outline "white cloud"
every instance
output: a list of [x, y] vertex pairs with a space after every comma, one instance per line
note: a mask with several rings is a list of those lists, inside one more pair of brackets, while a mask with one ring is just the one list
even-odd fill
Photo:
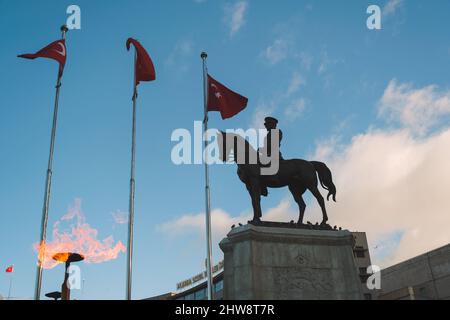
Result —
[[285, 110], [284, 113], [288, 121], [293, 121], [299, 118], [303, 113], [305, 109], [306, 105], [305, 99], [304, 98], [300, 98], [295, 100], [290, 104], [288, 106]]
[[241, 28], [245, 23], [245, 15], [248, 8], [248, 1], [239, 1], [231, 5], [227, 5], [225, 8], [225, 13], [224, 20], [227, 25], [230, 29], [230, 37], [233, 37]]
[[305, 80], [303, 78], [298, 72], [294, 72], [292, 76], [291, 81], [288, 88], [287, 93], [288, 96], [292, 95], [294, 93], [299, 89], [301, 85], [305, 84]]
[[300, 63], [303, 68], [308, 71], [310, 70], [313, 62], [313, 58], [312, 55], [306, 52], [301, 52], [295, 56], [300, 59]]
[[287, 58], [289, 47], [289, 43], [286, 39], [280, 38], [278, 38], [262, 52], [262, 57], [266, 59], [268, 63], [274, 65], [278, 63]]
[[[314, 158], [326, 162], [331, 169], [337, 187], [338, 203], [334, 204], [329, 214], [330, 220], [348, 228], [367, 232], [370, 242], [377, 245], [378, 249], [372, 251], [374, 262], [384, 266], [391, 265], [446, 244], [450, 242], [450, 235], [448, 228], [450, 221], [448, 198], [450, 187], [450, 167], [447, 162], [450, 157], [450, 126], [432, 135], [416, 135], [417, 128], [428, 128], [434, 121], [435, 114], [449, 111], [448, 93], [438, 93], [434, 85], [414, 90], [411, 85], [403, 85], [391, 80], [379, 102], [381, 112], [387, 114], [391, 120], [398, 121], [403, 127], [396, 129], [370, 129], [364, 133], [354, 136], [348, 145], [341, 145], [338, 137], [332, 137], [318, 145]], [[435, 111], [429, 113], [428, 108]]]
[[445, 116], [450, 116], [450, 90], [446, 91], [439, 91], [438, 87], [434, 85], [430, 85], [425, 87], [416, 89], [410, 84], [404, 84], [398, 83], [395, 79], [390, 81], [389, 85], [385, 90], [378, 107], [379, 115], [385, 117], [390, 121], [397, 121], [402, 125], [409, 128], [415, 133], [422, 135], [426, 133], [436, 125], [441, 123]]
[[[386, 236], [401, 232], [402, 236], [398, 245], [388, 257], [380, 262], [375, 255], [375, 262], [384, 265], [389, 265], [409, 258], [450, 242], [450, 235], [448, 228], [450, 221], [448, 198], [448, 190], [450, 190], [450, 167], [447, 162], [450, 157], [450, 129], [426, 138], [415, 138], [408, 129], [399, 129], [394, 131], [380, 130], [372, 130], [354, 137], [349, 145], [344, 147], [342, 152], [334, 152], [337, 147], [333, 144], [327, 146], [329, 158], [319, 157], [319, 151], [316, 158], [327, 162], [332, 171], [337, 188], [338, 201], [332, 208], [329, 215], [332, 222], [349, 228], [367, 232], [371, 243], [382, 243]], [[321, 145], [317, 150], [324, 149]]]
[[[193, 232], [198, 234], [199, 236], [204, 237], [205, 227], [205, 213], [191, 214], [187, 214], [158, 226], [158, 229], [168, 235], [173, 236], [178, 236]], [[211, 211], [211, 231], [216, 240], [223, 238], [230, 229], [233, 224], [237, 225], [240, 222], [245, 223], [244, 219], [249, 218], [244, 216], [240, 217], [233, 217], [228, 213], [221, 209], [215, 209]]]
[[[157, 229], [166, 235], [173, 237], [180, 237], [192, 233], [205, 240], [205, 212], [196, 214], [187, 214], [158, 226]], [[239, 222], [244, 225], [253, 218], [253, 213], [249, 211], [245, 212], [238, 216], [233, 216], [229, 213], [221, 209], [215, 209], [211, 211], [211, 231], [213, 243], [217, 244], [224, 238], [231, 229], [232, 225], [238, 226]], [[280, 202], [276, 207], [264, 211], [263, 215], [263, 219], [270, 221], [283, 221], [287, 222], [298, 219], [298, 212], [296, 208], [291, 208], [291, 203], [286, 199]], [[251, 203], [249, 197], [249, 204]]]
[[329, 59], [327, 51], [323, 51], [321, 55], [321, 60], [317, 71], [319, 75], [323, 75], [327, 70], [329, 65], [334, 62]]
[[326, 61], [322, 61], [319, 66], [318, 70], [318, 74], [320, 75], [324, 73], [325, 72], [327, 67], [327, 63]]
[[403, 4], [403, 0], [388, 0], [382, 10], [383, 15], [386, 16], [393, 15]]
[[324, 49], [322, 51], [318, 60], [317, 74], [323, 78], [324, 79], [325, 87], [329, 87], [331, 83], [332, 73], [330, 69], [330, 67], [332, 67], [338, 64], [346, 63], [345, 62], [345, 60], [341, 58], [336, 58], [330, 57], [328, 51]]
[[166, 64], [172, 66], [174, 65], [181, 60], [183, 60], [185, 57], [190, 55], [193, 51], [193, 47], [194, 45], [192, 41], [188, 39], [182, 39], [177, 42], [174, 46], [172, 50], [168, 55], [166, 60], [165, 61]]
[[177, 41], [174, 45], [172, 49], [168, 54], [164, 62], [166, 68], [170, 69], [174, 73], [176, 77], [180, 77], [190, 70], [192, 60], [192, 56], [194, 49], [194, 43], [190, 38], [185, 38]]
[[264, 128], [264, 118], [268, 116], [273, 116], [276, 111], [278, 110], [280, 105], [288, 105], [284, 110], [284, 115], [288, 117], [288, 120], [294, 120], [300, 116], [305, 108], [306, 102], [303, 98], [292, 99], [292, 97], [306, 82], [299, 72], [295, 71], [292, 75], [292, 78], [283, 93], [276, 94], [275, 96], [267, 100], [263, 99], [259, 101], [253, 113], [251, 121], [250, 127], [257, 129]]
[[124, 212], [119, 210], [116, 211], [111, 213], [112, 216], [115, 223], [120, 224], [126, 224], [128, 223], [128, 219], [129, 215], [128, 212]]

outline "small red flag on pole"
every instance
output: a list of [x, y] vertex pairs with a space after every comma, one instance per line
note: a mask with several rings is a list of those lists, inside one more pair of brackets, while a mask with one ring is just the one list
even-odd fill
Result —
[[238, 113], [242, 111], [247, 105], [248, 99], [245, 97], [231, 90], [213, 78], [209, 74], [207, 75], [208, 83], [208, 94], [207, 111], [220, 111], [222, 119], [230, 118], [234, 116]]
[[8, 297], [7, 299], [9, 300], [11, 296], [12, 282], [13, 274], [12, 276], [14, 265], [10, 265], [10, 266], [6, 268], [5, 272], [11, 274], [10, 277], [10, 281], [8, 293]]
[[132, 38], [128, 38], [126, 44], [127, 50], [130, 51], [130, 45], [133, 44], [136, 50], [135, 71], [135, 84], [138, 85], [140, 81], [152, 81], [156, 79], [156, 75], [153, 63], [149, 55], [145, 49], [140, 43], [140, 42]]
[[65, 39], [62, 39], [55, 41], [45, 47], [37, 52], [33, 54], [22, 54], [17, 57], [29, 59], [43, 58], [47, 58], [55, 60], [59, 63], [59, 70], [60, 74], [62, 74], [65, 64], [67, 56], [66, 46], [65, 43]]

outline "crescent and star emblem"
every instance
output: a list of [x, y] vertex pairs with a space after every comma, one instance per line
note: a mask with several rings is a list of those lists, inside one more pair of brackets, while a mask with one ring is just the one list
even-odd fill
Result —
[[211, 84], [211, 87], [215, 89], [216, 92], [214, 94], [216, 98], [218, 98], [222, 97], [221, 93], [218, 91], [218, 87], [214, 84]]
[[60, 51], [56, 49], [53, 50], [62, 56], [66, 56], [66, 50], [64, 45], [62, 44], [64, 43], [58, 42], [57, 45], [59, 45], [61, 49], [61, 51]]

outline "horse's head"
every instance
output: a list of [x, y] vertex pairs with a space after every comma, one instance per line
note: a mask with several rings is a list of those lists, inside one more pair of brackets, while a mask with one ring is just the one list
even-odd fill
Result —
[[231, 153], [233, 156], [232, 160], [238, 164], [257, 164], [257, 153], [244, 137], [239, 134], [228, 132], [218, 131], [218, 136], [219, 156], [221, 161], [226, 162], [230, 160]]
[[230, 135], [225, 132], [219, 130], [217, 133], [218, 137], [217, 142], [218, 142], [219, 150], [219, 157], [221, 161], [225, 162], [229, 161], [230, 153], [234, 146], [233, 145], [232, 140], [230, 144]]

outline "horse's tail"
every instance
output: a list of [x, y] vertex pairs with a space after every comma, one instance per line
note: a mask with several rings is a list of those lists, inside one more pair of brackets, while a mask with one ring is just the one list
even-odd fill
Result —
[[330, 170], [326, 165], [326, 164], [321, 162], [315, 161], [311, 161], [318, 175], [321, 186], [325, 189], [329, 191], [327, 196], [327, 200], [329, 200], [329, 197], [332, 196], [333, 201], [337, 202], [336, 201], [336, 188], [332, 180], [332, 174]]

